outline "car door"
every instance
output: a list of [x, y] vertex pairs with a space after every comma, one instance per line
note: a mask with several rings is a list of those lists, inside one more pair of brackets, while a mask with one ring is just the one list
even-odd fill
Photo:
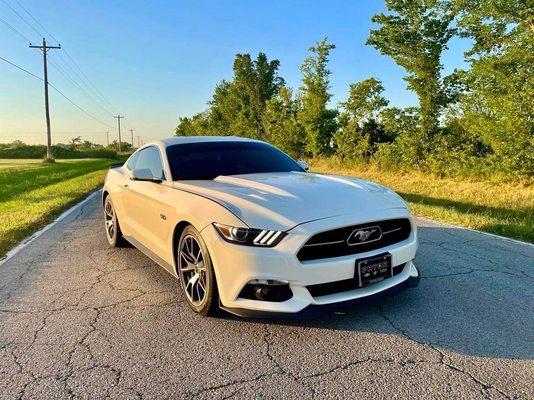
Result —
[[[164, 228], [166, 217], [162, 211], [163, 207], [160, 201], [161, 193], [168, 189], [160, 151], [157, 146], [149, 146], [139, 151], [138, 156], [129, 177], [125, 183], [124, 194], [124, 206], [128, 228], [128, 233], [134, 240], [134, 244], [140, 244], [160, 257], [165, 252], [163, 239], [160, 234]], [[145, 176], [149, 171], [154, 181], [131, 179], [141, 170]]]

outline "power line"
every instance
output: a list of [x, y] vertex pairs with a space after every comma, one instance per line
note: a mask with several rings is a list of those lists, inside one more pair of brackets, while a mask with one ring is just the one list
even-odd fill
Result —
[[39, 27], [45, 31], [56, 43], [60, 43], [59, 42], [42, 24], [23, 6], [19, 0], [15, 0], [18, 5], [37, 23]]
[[[58, 56], [60, 60], [73, 72], [83, 85], [85, 85], [89, 91], [93, 90], [98, 98], [99, 97], [103, 100], [103, 104], [98, 101], [91, 95], [84, 91], [86, 95], [101, 108], [110, 114], [114, 113], [107, 108], [117, 109], [112, 103], [107, 100], [94, 84], [81, 69], [65, 48], [62, 48], [63, 51], [75, 67], [82, 75], [85, 79], [85, 81], [67, 61], [59, 53]], [[58, 43], [60, 42], [48, 31], [44, 25], [39, 22], [19, 0], [15, 0], [16, 2], [27, 15], [43, 30]], [[44, 36], [37, 29], [17, 12], [6, 0], [2, 0], [16, 15], [41, 36]], [[29, 41], [31, 40], [25, 38]]]
[[10, 8], [21, 20], [25, 23], [34, 31], [41, 37], [43, 36], [40, 32], [14, 9], [6, 0], [2, 0], [2, 2]]
[[71, 77], [69, 73], [62, 68], [57, 62], [50, 57], [49, 60], [58, 71], [61, 74], [75, 86], [85, 95], [97, 106], [106, 113], [110, 115], [114, 114], [110, 110], [106, 108], [100, 103], [77, 82]]
[[0, 56], [0, 59], [9, 64], [30, 75], [42, 81], [44, 80], [40, 77], [19, 66], [4, 58]]
[[51, 57], [48, 58], [51, 63], [60, 74], [66, 79], [70, 82], [72, 83], [72, 85], [77, 87], [78, 89], [83, 90], [83, 89], [57, 62]]
[[[107, 108], [106, 108], [79, 84], [56, 62], [50, 57], [48, 59], [51, 63], [63, 76], [75, 86], [94, 103], [108, 114], [112, 115], [114, 113]], [[31, 40], [14, 27], [0, 17], [0, 21], [2, 22], [23, 39], [28, 42], [31, 42]], [[25, 10], [38, 24], [38, 21], [25, 9]], [[81, 82], [87, 86], [83, 80], [77, 75]], [[65, 63], [68, 67], [72, 70], [69, 64]], [[44, 27], [43, 28], [47, 33], [48, 31]], [[16, 1], [24, 8], [17, 0]], [[74, 70], [72, 71], [75, 73], [77, 72]], [[4, 4], [6, 2], [3, 0]], [[41, 27], [43, 25], [39, 24]], [[64, 61], [64, 60], [60, 57]]]
[[[112, 129], [116, 129], [116, 128], [102, 121], [89, 113], [80, 106], [73, 101], [63, 93], [51, 83], [49, 82], [49, 86], [51, 87], [59, 94], [81, 111], [88, 116], [94, 120]], [[23, 68], [4, 58], [0, 56], [0, 60], [1, 60], [24, 72], [29, 75], [41, 81], [44, 79], [40, 77]]]
[[96, 117], [86, 111], [69, 98], [53, 85], [49, 82], [50, 87], [51, 87], [58, 93], [85, 114], [89, 117], [98, 122], [109, 128], [114, 129], [116, 129], [114, 127], [102, 121]]
[[[76, 86], [97, 105], [103, 110], [110, 114], [114, 114], [106, 107], [116, 108], [99, 90], [97, 87], [82, 70], [67, 50], [63, 48], [63, 51], [70, 61], [70, 63], [59, 54], [58, 55], [59, 59], [71, 70], [76, 77], [89, 91], [85, 91], [68, 73], [54, 61], [50, 59], [51, 62], [65, 78]], [[47, 84], [81, 111], [94, 120], [110, 128], [116, 129], [95, 117], [79, 106], [50, 83]], [[44, 31], [57, 43], [59, 42], [30, 12], [19, 0], [15, 0], [19, 7]], [[35, 32], [40, 36], [43, 36], [39, 30], [25, 18], [5, 0], [1, 1], [6, 5], [25, 23]], [[11, 25], [6, 21], [0, 18], [1, 21], [26, 41], [31, 42], [31, 40]], [[43, 79], [1, 57], [2, 60], [31, 75], [43, 81]], [[89, 93], [92, 91], [104, 102], [102, 103]], [[118, 119], [120, 132], [120, 114]]]
[[96, 94], [99, 95], [104, 102], [113, 109], [117, 109], [116, 108], [98, 89], [94, 84], [87, 76], [71, 56], [69, 52], [65, 49], [65, 54], [76, 68], [90, 85], [92, 86]]
[[14, 32], [17, 34], [26, 41], [29, 42], [31, 42], [31, 40], [11, 25], [6, 21], [4, 19], [0, 18], [0, 21], [4, 23], [7, 26]]
[[[84, 92], [89, 98], [103, 110], [110, 114], [114, 114], [114, 111], [110, 110], [109, 102], [105, 101], [105, 99], [98, 91], [93, 89], [87, 82], [87, 78], [84, 79], [77, 70], [73, 66], [72, 61], [69, 61], [60, 54], [56, 54], [70, 72], [69, 76], [73, 76], [79, 84], [80, 90]], [[110, 108], [114, 110], [116, 109], [112, 104]], [[64, 48], [64, 51], [67, 55], [67, 52]]]

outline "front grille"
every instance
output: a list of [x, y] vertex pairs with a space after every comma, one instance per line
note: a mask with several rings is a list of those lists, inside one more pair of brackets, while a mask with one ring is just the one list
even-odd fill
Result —
[[[339, 293], [340, 293], [352, 290], [359, 289], [357, 279], [353, 278], [350, 279], [326, 283], [322, 284], [310, 285], [306, 287], [312, 296], [312, 297], [316, 297]], [[400, 264], [400, 265], [393, 267], [393, 276], [397, 275], [403, 271], [405, 264]]]
[[[361, 253], [378, 249], [397, 243], [406, 239], [410, 236], [411, 230], [411, 225], [409, 219], [405, 218], [371, 222], [364, 224], [349, 226], [319, 233], [310, 238], [297, 254], [298, 261], [305, 261], [336, 257]], [[378, 227], [380, 228], [382, 234], [380, 238], [356, 244], [349, 245], [348, 238], [355, 232], [361, 229]]]

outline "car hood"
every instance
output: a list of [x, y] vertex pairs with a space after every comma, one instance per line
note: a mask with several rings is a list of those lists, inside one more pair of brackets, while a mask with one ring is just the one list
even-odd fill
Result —
[[250, 227], [277, 230], [288, 230], [300, 224], [321, 219], [345, 215], [360, 217], [363, 221], [366, 215], [375, 215], [381, 209], [407, 208], [406, 203], [393, 191], [375, 183], [362, 180], [332, 175], [298, 172], [287, 172], [283, 173], [268, 173], [225, 176], [220, 176], [213, 180], [175, 181], [173, 187], [212, 199], [227, 208]]

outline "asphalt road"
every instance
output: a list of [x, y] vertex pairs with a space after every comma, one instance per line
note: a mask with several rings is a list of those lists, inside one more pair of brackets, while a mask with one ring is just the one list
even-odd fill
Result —
[[419, 219], [420, 250], [416, 260], [423, 276], [419, 287], [372, 306], [310, 320], [290, 321], [252, 321], [231, 317], [207, 318], [194, 315], [184, 304], [177, 281], [134, 248], [110, 249], [105, 241], [98, 198], [92, 200], [35, 240], [0, 267], [0, 399], [29, 398], [153, 398], [331, 398], [534, 398], [534, 247]]

